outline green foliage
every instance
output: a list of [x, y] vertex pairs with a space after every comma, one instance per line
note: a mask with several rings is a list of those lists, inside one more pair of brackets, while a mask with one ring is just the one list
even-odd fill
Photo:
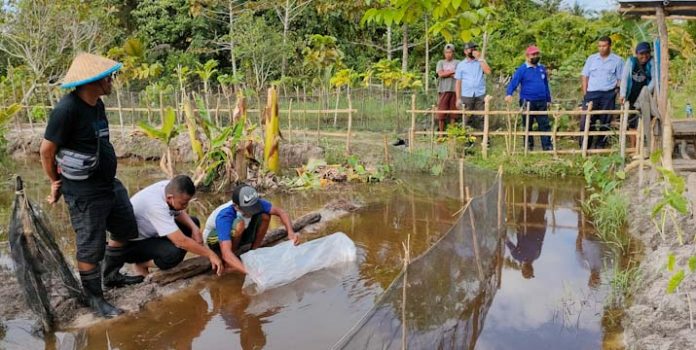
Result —
[[666, 290], [668, 294], [671, 294], [675, 292], [684, 279], [685, 278], [685, 274], [684, 270], [680, 270], [671, 276], [671, 277], [668, 282], [668, 285]]
[[668, 271], [672, 272], [674, 269], [674, 268], [676, 261], [675, 255], [672, 253], [671, 252], [668, 256], [668, 260], [667, 267]]
[[606, 243], [619, 249], [621, 252], [626, 253], [630, 244], [631, 239], [625, 229], [627, 224], [628, 210], [628, 199], [617, 191], [612, 190], [610, 193], [593, 193], [588, 200], [582, 203], [583, 210], [591, 217], [599, 238]]
[[158, 128], [143, 121], [138, 122], [138, 127], [149, 137], [163, 143], [163, 145], [168, 146], [172, 139], [177, 136], [179, 131], [176, 125], [176, 114], [173, 108], [170, 107], [165, 110], [161, 126]]
[[4, 109], [0, 110], [0, 162], [6, 154], [5, 150], [7, 141], [5, 137], [7, 129], [7, 126], [12, 119], [21, 109], [21, 105], [15, 103]]
[[622, 170], [618, 170], [622, 162], [621, 157], [615, 154], [608, 156], [596, 157], [588, 158], [583, 165], [583, 172], [587, 187], [597, 189], [602, 195], [613, 191], [619, 187], [625, 178], [625, 174]]
[[630, 266], [626, 268], [621, 268], [617, 262], [612, 271], [613, 275], [609, 281], [610, 291], [606, 299], [605, 303], [610, 306], [615, 307], [627, 307], [627, 299], [631, 297], [636, 286], [640, 281], [641, 276], [639, 270], [636, 266]]
[[437, 176], [442, 175], [445, 171], [449, 152], [446, 146], [438, 145], [431, 148], [415, 148], [412, 153], [406, 152], [401, 152], [396, 154], [394, 164], [396, 170], [403, 172], [418, 172]]
[[696, 256], [691, 256], [688, 261], [688, 267], [690, 272], [692, 272], [692, 273], [696, 271]]

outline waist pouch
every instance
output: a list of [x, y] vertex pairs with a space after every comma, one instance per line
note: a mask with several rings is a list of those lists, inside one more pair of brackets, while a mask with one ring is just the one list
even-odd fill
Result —
[[87, 179], [99, 165], [99, 159], [98, 154], [89, 154], [63, 148], [57, 152], [55, 159], [61, 171], [61, 175], [68, 179], [78, 181]]

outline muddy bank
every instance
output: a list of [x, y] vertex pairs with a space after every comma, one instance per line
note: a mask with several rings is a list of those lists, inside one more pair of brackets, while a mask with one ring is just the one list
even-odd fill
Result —
[[[0, 288], [0, 298], [4, 301], [0, 305], [0, 334], [21, 333], [21, 339], [43, 338], [40, 329], [40, 324], [26, 306], [22, 292], [17, 282], [10, 262], [0, 265], [0, 277], [4, 281]], [[152, 301], [170, 295], [183, 289], [208, 282], [216, 277], [210, 273], [206, 273], [189, 278], [185, 278], [163, 285], [153, 281], [156, 273], [150, 275], [144, 283], [134, 286], [105, 290], [105, 297], [128, 313], [134, 313], [139, 311]], [[96, 317], [88, 309], [74, 299], [57, 295], [51, 295], [51, 302], [55, 310], [56, 320], [59, 329], [66, 329], [82, 328], [102, 322], [114, 322]], [[299, 232], [305, 240], [323, 235], [327, 224], [361, 208], [361, 204], [352, 201], [339, 199], [333, 201], [314, 213], [321, 215], [321, 220], [305, 227]], [[12, 339], [6, 339], [0, 336], [0, 348], [10, 347]]]
[[[690, 328], [690, 309], [696, 313], [696, 276], [688, 273], [688, 259], [696, 253], [696, 247], [693, 240], [696, 230], [696, 226], [693, 218], [688, 217], [677, 219], [684, 233], [686, 245], [679, 245], [677, 238], [677, 229], [668, 218], [666, 222], [663, 239], [651, 218], [652, 209], [662, 197], [663, 185], [658, 182], [658, 175], [654, 174], [647, 174], [645, 187], [639, 187], [637, 174], [628, 179], [624, 186], [624, 193], [629, 197], [629, 230], [632, 236], [638, 238], [644, 245], [645, 253], [639, 268], [639, 279], [634, 287], [632, 304], [626, 311], [624, 320], [625, 338], [628, 349], [696, 349], [696, 330]], [[687, 271], [686, 276], [676, 293], [667, 294], [668, 281], [674, 273], [667, 270], [668, 257], [671, 252], [676, 258], [675, 272], [681, 269]], [[687, 293], [691, 300], [691, 306], [688, 300]], [[654, 220], [659, 222], [659, 217]]]
[[[162, 145], [157, 141], [149, 138], [138, 130], [131, 127], [125, 127], [123, 132], [118, 128], [111, 129], [111, 139], [118, 158], [130, 158], [146, 160], [159, 160], [163, 152]], [[21, 130], [12, 129], [8, 131], [6, 137], [8, 142], [7, 147], [8, 154], [14, 158], [19, 158], [29, 155], [35, 155], [39, 153], [39, 149], [45, 125], [35, 125], [33, 131], [27, 126]], [[280, 149], [281, 167], [297, 167], [307, 163], [310, 158], [324, 158], [324, 150], [320, 147], [307, 143], [289, 143], [285, 142]], [[177, 162], [191, 162], [195, 160], [190, 144], [188, 133], [180, 133], [171, 143], [173, 155]], [[259, 142], [255, 147], [255, 156], [262, 158], [263, 150], [263, 145]]]

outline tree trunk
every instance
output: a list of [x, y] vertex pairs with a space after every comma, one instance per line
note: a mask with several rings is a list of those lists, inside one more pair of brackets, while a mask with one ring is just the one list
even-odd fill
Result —
[[402, 27], [403, 34], [402, 35], [402, 72], [406, 72], [408, 68], [408, 41], [409, 43], [408, 36], [408, 27], [405, 23]]
[[429, 91], [430, 74], [429, 69], [429, 36], [428, 17], [426, 16], [424, 20], [425, 20], [425, 77], [424, 81], [425, 85], [425, 93], [427, 94]]
[[287, 43], [287, 34], [288, 36], [290, 18], [289, 17], [290, 5], [289, 0], [286, 0], [286, 4], [285, 9], [283, 20], [283, 53], [280, 55], [282, 56], [281, 75], [283, 78], [286, 74], [287, 66], [287, 55], [285, 54], [285, 50]]
[[233, 39], [234, 29], [234, 17], [233, 4], [233, 0], [228, 0], [228, 13], [229, 17], [228, 28], [229, 41], [230, 59], [231, 62], [233, 75], [236, 76], [237, 74], [236, 58], [235, 51], [235, 44]]
[[392, 28], [393, 27], [389, 26], [387, 28], [387, 34], [386, 38], [387, 44], [386, 42], [387, 54], [387, 59], [390, 60], [392, 59]]

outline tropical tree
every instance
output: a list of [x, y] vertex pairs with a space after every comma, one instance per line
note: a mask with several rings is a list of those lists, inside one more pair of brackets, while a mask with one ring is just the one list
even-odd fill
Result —
[[160, 163], [161, 170], [165, 173], [168, 178], [173, 178], [174, 174], [174, 159], [172, 155], [170, 144], [172, 139], [174, 139], [178, 134], [178, 129], [176, 126], [176, 112], [170, 107], [165, 112], [163, 116], [161, 126], [158, 128], [143, 121], [138, 122], [138, 126], [147, 136], [160, 142], [163, 148], [163, 152]]

